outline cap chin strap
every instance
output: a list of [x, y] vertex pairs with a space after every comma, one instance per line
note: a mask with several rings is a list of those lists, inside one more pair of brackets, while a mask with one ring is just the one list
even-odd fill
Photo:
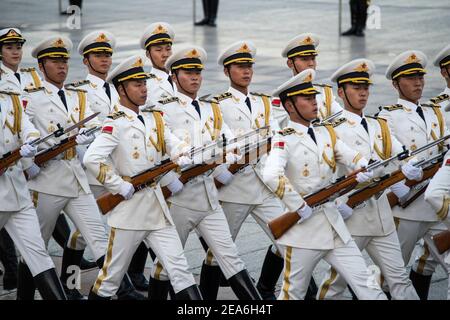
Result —
[[355, 110], [355, 109], [347, 95], [345, 88], [346, 88], [346, 87], [345, 83], [342, 88], [343, 88], [344, 95], [346, 99], [349, 106], [354, 110]]
[[309, 123], [311, 123], [311, 120], [308, 120], [303, 117], [297, 107], [293, 98], [291, 97], [289, 97], [289, 99], [293, 105], [293, 107], [296, 113], [300, 118]]
[[296, 67], [294, 58], [290, 58], [290, 59], [292, 62], [294, 70], [295, 70], [296, 74], [299, 74], [300, 73], [297, 69]]
[[125, 93], [125, 95], [130, 102], [136, 107], [139, 107], [139, 104], [136, 104], [129, 96], [126, 90], [124, 83], [121, 83], [121, 85]]
[[176, 71], [173, 71], [173, 75], [174, 73], [177, 80], [177, 87], [179, 87], [185, 92], [190, 93], [186, 90], [185, 90], [181, 84], [181, 83], [178, 78], [178, 70], [174, 70]]
[[87, 59], [89, 65], [91, 69], [97, 73], [104, 75], [108, 74], [106, 73], [108, 72], [102, 72], [98, 71], [94, 68], [90, 62], [89, 55], [89, 53]]
[[56, 83], [58, 83], [52, 79], [51, 78], [46, 71], [45, 66], [45, 60], [46, 59], [42, 60], [42, 64], [43, 72], [46, 78], [48, 78], [51, 82]]

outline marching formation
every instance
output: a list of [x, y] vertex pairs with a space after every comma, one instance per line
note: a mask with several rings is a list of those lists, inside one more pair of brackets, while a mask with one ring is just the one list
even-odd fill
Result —
[[[143, 289], [151, 300], [217, 300], [219, 286], [229, 286], [239, 300], [265, 300], [342, 299], [347, 287], [355, 300], [427, 299], [432, 275], [439, 263], [450, 276], [450, 225], [448, 216], [450, 193], [450, 45], [437, 54], [432, 64], [439, 69], [447, 87], [440, 95], [421, 103], [428, 58], [419, 50], [407, 50], [393, 59], [385, 73], [399, 97], [373, 115], [366, 114], [375, 63], [365, 58], [352, 60], [337, 69], [330, 79], [337, 87], [315, 83], [318, 36], [310, 33], [299, 34], [279, 49], [293, 75], [270, 94], [250, 92], [257, 47], [250, 41], [241, 40], [229, 45], [216, 60], [230, 82], [221, 95], [199, 97], [207, 52], [195, 44], [174, 45], [175, 31], [166, 22], [151, 23], [139, 39], [142, 54], [130, 56], [110, 71], [117, 41], [112, 33], [98, 29], [85, 36], [76, 48], [88, 73], [85, 79], [66, 84], [73, 47], [71, 40], [58, 34], [44, 39], [31, 50], [37, 67], [21, 68], [22, 50], [26, 40], [18, 28], [0, 29], [0, 258], [5, 268], [4, 286], [17, 289], [17, 300], [34, 300], [36, 288], [44, 300], [83, 300], [77, 281], [81, 269], [98, 268], [98, 275], [89, 292], [88, 300], [144, 300]], [[271, 241], [257, 280], [251, 278], [234, 240], [250, 214]], [[205, 251], [198, 284], [191, 272], [183, 249], [190, 234], [199, 237]], [[58, 273], [46, 248], [51, 237], [64, 249], [61, 269]], [[322, 259], [330, 265], [324, 279], [313, 279], [313, 270]], [[142, 270], [149, 255], [153, 262], [148, 281]], [[82, 258], [87, 245], [94, 256], [94, 263]], [[367, 265], [362, 254], [365, 249], [375, 266]], [[10, 258], [16, 247], [20, 253], [19, 263]], [[278, 297], [274, 291], [281, 275], [282, 283]], [[411, 255], [419, 243], [420, 257]], [[146, 60], [153, 66], [147, 71], [144, 67]], [[408, 275], [410, 259], [413, 264]]]

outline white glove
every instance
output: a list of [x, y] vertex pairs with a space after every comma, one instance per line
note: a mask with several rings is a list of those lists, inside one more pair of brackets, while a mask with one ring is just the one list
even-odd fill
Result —
[[406, 199], [409, 193], [410, 189], [410, 187], [406, 186], [403, 181], [402, 181], [395, 184], [390, 187], [391, 191], [398, 197], [400, 202], [401, 202]]
[[28, 180], [30, 180], [34, 178], [38, 175], [40, 171], [40, 167], [33, 163], [31, 167], [27, 169], [26, 168], [26, 172], [28, 176]]
[[312, 208], [309, 205], [305, 204], [302, 208], [298, 209], [297, 212], [301, 218], [298, 223], [300, 223], [308, 219], [312, 216], [313, 212]]
[[87, 145], [94, 141], [95, 137], [93, 134], [89, 135], [82, 134], [88, 129], [84, 128], [81, 128], [79, 131], [77, 136], [76, 137], [76, 143], [79, 145]]
[[242, 155], [234, 154], [236, 153], [229, 152], [228, 154], [227, 152], [225, 159], [227, 164], [228, 163], [234, 163], [238, 161], [242, 158]]
[[373, 178], [373, 171], [363, 171], [365, 172], [360, 172], [356, 175], [356, 179], [358, 183], [362, 183], [367, 181]]
[[190, 157], [186, 156], [180, 156], [176, 161], [177, 165], [182, 168], [192, 164], [193, 162], [193, 161]]
[[353, 209], [346, 204], [347, 203], [343, 203], [339, 205], [338, 204], [337, 208], [343, 219], [346, 220], [353, 214]]
[[37, 147], [31, 145], [27, 143], [23, 145], [22, 145], [20, 149], [20, 155], [25, 158], [30, 158], [34, 157], [37, 152]]
[[171, 191], [172, 195], [177, 193], [181, 191], [183, 188], [183, 184], [179, 179], [175, 179], [167, 185], [167, 188]]
[[233, 175], [230, 171], [226, 170], [223, 171], [214, 178], [224, 185], [226, 185], [230, 183], [233, 177]]
[[132, 184], [126, 181], [123, 181], [120, 186], [120, 189], [119, 194], [122, 195], [125, 200], [127, 200], [131, 199], [131, 198], [134, 193], [134, 188]]
[[423, 175], [423, 171], [421, 167], [416, 167], [413, 165], [417, 163], [417, 159], [410, 159], [408, 162], [401, 167], [402, 172], [408, 180], [414, 180], [418, 181], [421, 180]]

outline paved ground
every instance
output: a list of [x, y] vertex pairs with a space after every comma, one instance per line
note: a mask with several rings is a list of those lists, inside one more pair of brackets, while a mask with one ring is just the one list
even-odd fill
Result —
[[[280, 54], [282, 46], [296, 34], [309, 31], [320, 35], [318, 78], [323, 82], [329, 82], [328, 78], [338, 66], [354, 58], [365, 57], [373, 60], [377, 67], [368, 114], [376, 112], [378, 106], [396, 102], [395, 93], [391, 85], [384, 77], [385, 69], [395, 55], [407, 49], [418, 49], [424, 51], [432, 61], [435, 54], [448, 43], [448, 33], [450, 29], [450, 4], [444, 0], [425, 2], [417, 0], [400, 0], [395, 2], [384, 0], [374, 1], [380, 11], [380, 28], [367, 30], [365, 38], [338, 37], [338, 2], [330, 0], [305, 1], [293, 0], [251, 1], [229, 0], [220, 2], [218, 28], [192, 26], [192, 2], [184, 0], [158, 0], [150, 1], [138, 0], [126, 2], [115, 0], [106, 1], [94, 0], [85, 2], [81, 19], [81, 29], [69, 30], [66, 25], [67, 17], [58, 15], [58, 1], [2, 0], [0, 4], [0, 27], [19, 26], [28, 40], [25, 49], [24, 65], [31, 66], [35, 64], [30, 54], [32, 47], [43, 38], [52, 34], [59, 33], [69, 36], [76, 47], [83, 36], [94, 29], [104, 29], [113, 32], [117, 36], [118, 46], [114, 59], [115, 64], [132, 54], [140, 53], [139, 39], [144, 28], [154, 21], [166, 21], [172, 24], [176, 32], [176, 43], [189, 42], [204, 46], [209, 56], [204, 75], [204, 83], [201, 94], [223, 92], [227, 87], [227, 81], [216, 61], [219, 52], [234, 41], [244, 38], [253, 40], [258, 48], [258, 53], [253, 90], [269, 93], [280, 84], [289, 78], [290, 74]], [[269, 242], [252, 218], [248, 218], [237, 240], [237, 244], [252, 276], [258, 278], [262, 261]], [[194, 274], [198, 276], [203, 257], [202, 248], [193, 234], [188, 241], [186, 253]], [[424, 98], [430, 98], [440, 93], [445, 85], [437, 69], [429, 65]], [[440, 267], [434, 275], [430, 299], [444, 299], [447, 285], [446, 273]], [[74, 52], [70, 65], [70, 80], [76, 80], [85, 76], [80, 57]], [[82, 291], [87, 292], [96, 275], [96, 270], [83, 273]], [[348, 28], [349, 14], [347, 1], [343, 1], [343, 29]], [[60, 263], [61, 250], [51, 242], [50, 249], [56, 263]], [[314, 274], [317, 279], [322, 279], [326, 263], [321, 263]], [[234, 299], [234, 295], [226, 288], [220, 291], [220, 298]], [[14, 292], [0, 291], [0, 299], [14, 299]], [[197, 1], [197, 20], [201, 15], [201, 2]]]

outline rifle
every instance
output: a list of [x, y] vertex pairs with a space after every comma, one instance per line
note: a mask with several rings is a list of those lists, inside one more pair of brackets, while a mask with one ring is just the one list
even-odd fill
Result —
[[[410, 151], [405, 149], [400, 153], [384, 160], [378, 160], [374, 161], [365, 168], [362, 168], [351, 173], [347, 176], [340, 177], [336, 182], [304, 197], [305, 202], [311, 207], [314, 207], [335, 199], [355, 188], [358, 183], [356, 180], [357, 173], [372, 170], [382, 166], [387, 166], [387, 164], [394, 160], [403, 160], [426, 150], [436, 145], [449, 138], [450, 134], [416, 150]], [[280, 237], [288, 230], [297, 223], [300, 218], [299, 214], [296, 212], [288, 212], [274, 219], [268, 223], [268, 225], [275, 239]]]
[[[377, 179], [374, 179], [373, 183], [361, 189], [354, 192], [350, 195], [346, 204], [352, 208], [356, 207], [356, 206], [380, 192], [384, 191], [386, 189], [396, 183], [402, 181], [405, 177], [401, 170], [397, 170], [393, 172]], [[432, 162], [432, 165], [424, 169], [424, 178], [420, 181], [414, 181], [418, 183], [422, 181], [426, 180], [425, 176], [430, 176], [433, 171], [435, 172], [435, 166], [439, 164], [446, 153], [444, 152], [436, 156], [427, 160], [423, 160], [415, 164], [415, 166], [424, 166]], [[426, 187], [421, 190], [425, 191]]]
[[[97, 116], [100, 113], [98, 112], [89, 116], [77, 123], [65, 129], [58, 123], [57, 126], [58, 129], [53, 132], [42, 138], [38, 138], [28, 143], [33, 146], [36, 146], [48, 140], [53, 137], [59, 137], [69, 132], [82, 126], [87, 122]], [[17, 149], [4, 154], [0, 160], [0, 175], [2, 175], [9, 166], [22, 158], [20, 154], [20, 148]]]
[[[182, 173], [179, 180], [184, 184], [195, 177], [215, 168], [223, 162], [215, 161], [217, 158], [225, 156], [225, 151], [218, 156], [213, 156], [206, 164], [202, 164], [192, 165], [182, 169]], [[240, 140], [248, 138], [258, 133], [262, 130], [268, 129], [268, 126], [265, 126], [252, 131], [248, 133], [232, 139], [227, 143], [224, 137], [222, 145], [223, 149], [228, 145], [232, 144]], [[169, 198], [172, 194], [170, 190], [165, 186], [161, 188], [165, 199]], [[194, 153], [195, 152], [199, 151], [198, 147], [193, 149]], [[214, 179], [216, 185], [221, 183]], [[248, 145], [243, 148], [245, 149], [248, 148]], [[215, 144], [211, 145], [214, 146]]]
[[[77, 135], [72, 136], [62, 140], [57, 144], [37, 154], [34, 161], [36, 165], [41, 166], [41, 165], [67, 150], [77, 145], [76, 140]], [[91, 135], [100, 130], [102, 127], [94, 127], [82, 133], [84, 135]]]

